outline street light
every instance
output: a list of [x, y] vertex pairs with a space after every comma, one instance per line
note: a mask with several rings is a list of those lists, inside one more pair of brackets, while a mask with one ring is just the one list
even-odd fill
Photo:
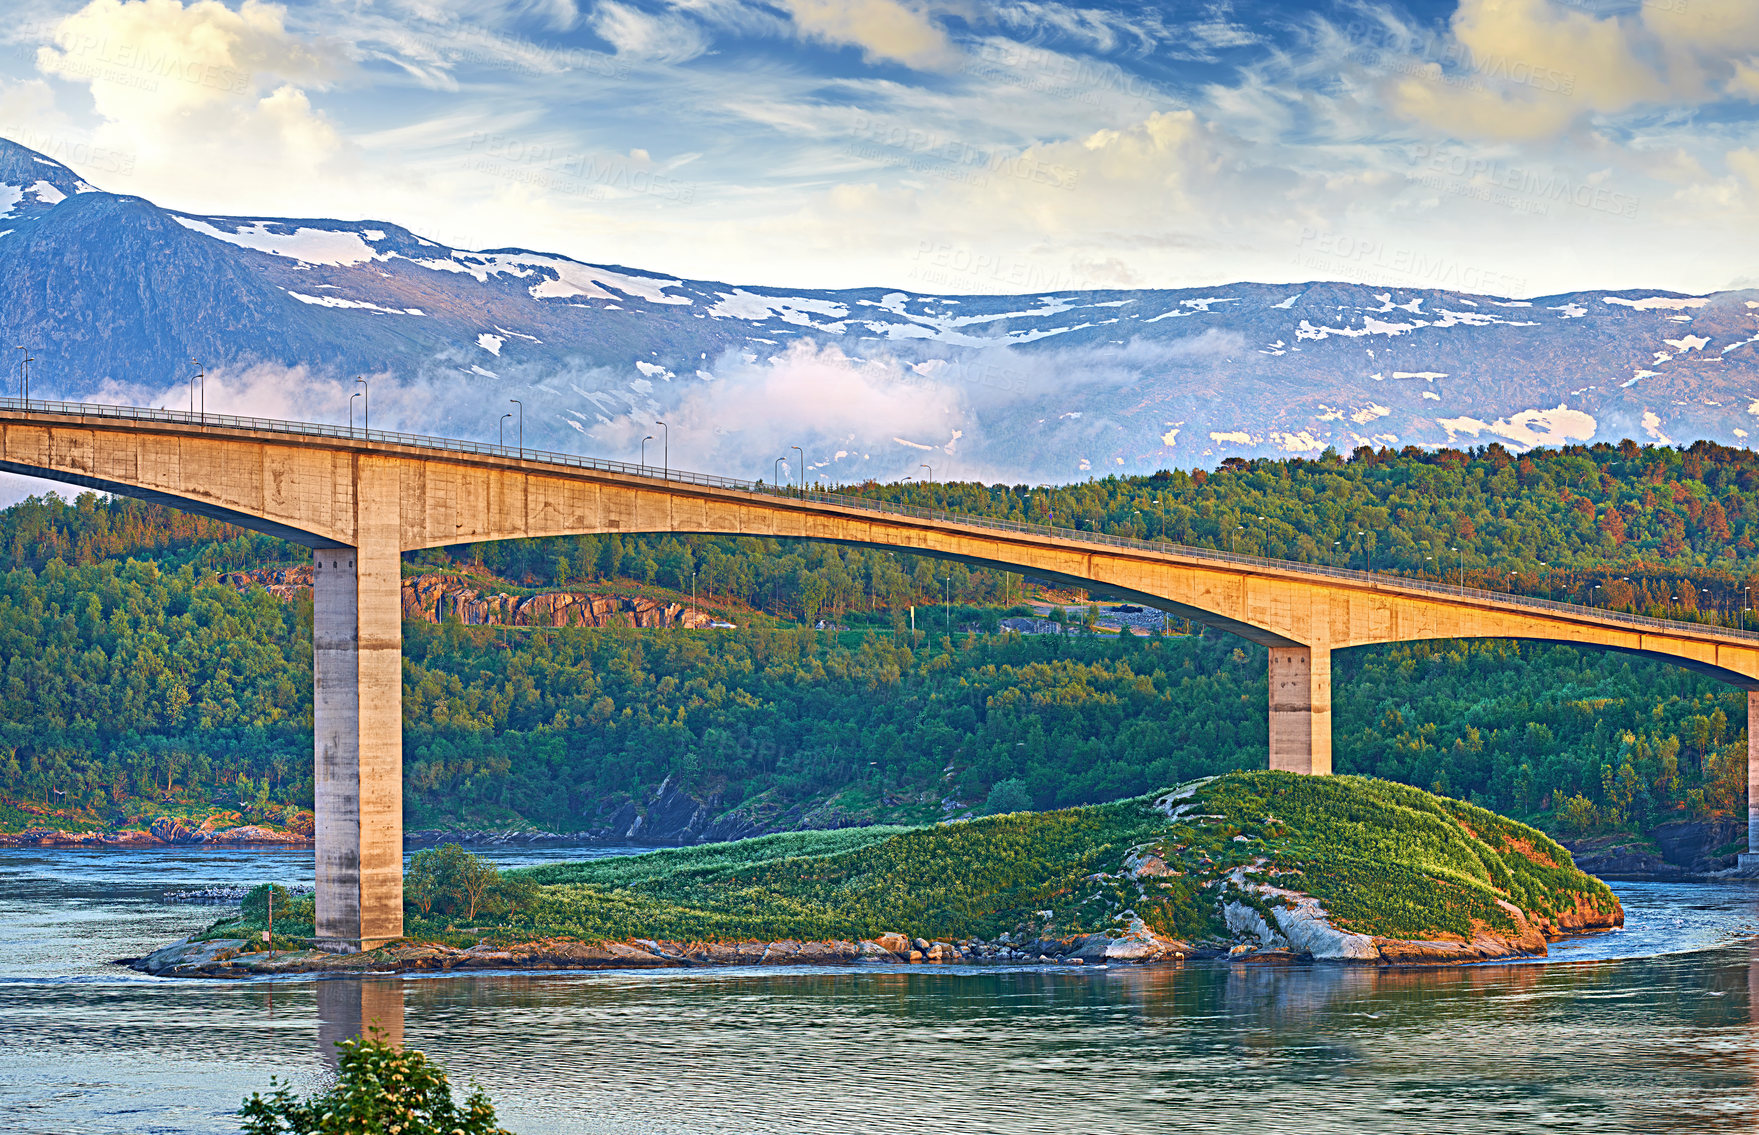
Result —
[[513, 413], [509, 412], [502, 415], [500, 421], [500, 441], [499, 448], [504, 450], [505, 446], [505, 425], [507, 420], [513, 417]]
[[803, 450], [797, 446], [792, 446], [791, 449], [800, 455], [801, 460], [798, 468], [796, 480], [802, 496], [804, 491], [803, 478], [804, 470], [805, 466]]
[[786, 459], [779, 457], [775, 459], [773, 473], [774, 482], [778, 488], [781, 484], [781, 475], [779, 469], [780, 464]]
[[645, 445], [650, 441], [655, 439], [652, 435], [647, 435], [642, 439], [641, 448], [641, 468], [644, 474], [646, 469], [645, 458]]
[[656, 424], [662, 426], [663, 436], [663, 476], [669, 476], [669, 427], [665, 421], [656, 421]]
[[919, 464], [919, 468], [922, 468], [928, 470], [928, 479], [929, 483], [933, 483], [933, 472], [932, 467], [926, 464]]
[[25, 409], [29, 408], [28, 377], [29, 364], [34, 360], [30, 357], [27, 346], [21, 345], [16, 348], [23, 352], [21, 367], [22, 397]]
[[518, 428], [517, 432], [519, 456], [523, 460], [523, 403], [517, 399], [509, 399], [509, 402], [518, 406]]
[[351, 396], [349, 407], [349, 428], [351, 435], [354, 428], [354, 408], [355, 400], [362, 396], [360, 391], [355, 391]]
[[370, 435], [370, 384], [363, 377], [357, 376], [357, 385], [362, 389], [358, 392], [362, 398], [363, 412], [363, 433]]
[[189, 361], [198, 372], [191, 375], [189, 381], [190, 415], [196, 415], [196, 387], [199, 381], [202, 391], [201, 396], [202, 418], [205, 422], [205, 374], [201, 372], [200, 364], [192, 357]]

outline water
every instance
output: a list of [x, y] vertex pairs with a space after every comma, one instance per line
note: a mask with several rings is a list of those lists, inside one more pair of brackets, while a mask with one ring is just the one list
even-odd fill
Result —
[[[279, 1074], [304, 1093], [327, 1083], [334, 1043], [374, 1020], [493, 1095], [505, 1126], [520, 1133], [1006, 1132], [1496, 1132], [1751, 1131], [1759, 1097], [1759, 888], [1617, 883], [1628, 914], [1627, 930], [1555, 946], [1551, 962], [1391, 972], [1334, 966], [979, 970], [965, 967], [476, 975], [321, 981], [180, 981], [153, 979], [110, 964], [204, 926], [219, 910], [160, 903], [163, 890], [219, 883], [310, 880], [310, 852], [164, 851], [150, 853], [0, 852], [0, 1132], [235, 1132], [238, 1100]], [[505, 864], [582, 856], [581, 848], [491, 852]]]

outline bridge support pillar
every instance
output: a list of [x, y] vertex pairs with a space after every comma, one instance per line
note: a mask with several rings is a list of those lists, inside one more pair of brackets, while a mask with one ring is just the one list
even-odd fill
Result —
[[1747, 806], [1748, 828], [1748, 852], [1739, 859], [1741, 867], [1759, 870], [1759, 690], [1748, 690], [1748, 750], [1747, 761], [1748, 785]]
[[357, 480], [358, 546], [314, 550], [314, 692], [316, 851], [316, 935], [328, 948], [347, 951], [372, 948], [403, 934], [401, 758], [401, 592], [396, 485], [373, 485], [364, 457]]
[[1331, 701], [1331, 664], [1329, 647], [1271, 647], [1269, 665], [1269, 768], [1308, 774], [1329, 774], [1332, 770]]

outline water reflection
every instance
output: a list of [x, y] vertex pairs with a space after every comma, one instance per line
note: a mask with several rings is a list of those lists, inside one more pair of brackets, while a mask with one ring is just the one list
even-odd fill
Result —
[[333, 1079], [337, 1044], [374, 1023], [495, 1097], [505, 1126], [524, 1135], [893, 1131], [1195, 1133], [1639, 1131], [1749, 1131], [1759, 1104], [1759, 951], [1726, 943], [1754, 922], [1756, 891], [1731, 888], [1619, 884], [1633, 928], [1559, 949], [1577, 962], [1427, 970], [1193, 965], [1176, 968], [974, 970], [946, 968], [488, 975], [267, 982], [154, 981], [107, 963], [206, 924], [217, 911], [158, 904], [165, 877], [205, 872], [202, 882], [284, 877], [288, 866], [249, 858], [0, 857], [0, 1132], [235, 1132], [238, 1101], [277, 1075], [307, 1094]]
[[338, 1045], [345, 1041], [372, 1034], [398, 1047], [402, 1047], [404, 1036], [404, 982], [398, 978], [357, 980], [327, 980], [314, 983], [317, 1019], [317, 1050], [320, 1058], [335, 1074], [339, 1057]]

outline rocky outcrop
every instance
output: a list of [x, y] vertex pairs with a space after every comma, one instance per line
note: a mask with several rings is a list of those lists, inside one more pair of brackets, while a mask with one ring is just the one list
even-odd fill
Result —
[[41, 827], [30, 828], [18, 833], [0, 833], [0, 846], [62, 847], [67, 848], [133, 848], [172, 845], [252, 846], [278, 846], [307, 844], [312, 840], [309, 833], [303, 835], [291, 830], [279, 831], [257, 825], [244, 825], [218, 829], [190, 828], [182, 821], [168, 816], [154, 820], [147, 830], [132, 829], [109, 832], [77, 832]]
[[[712, 616], [677, 603], [665, 603], [645, 597], [560, 591], [523, 595], [485, 590], [461, 576], [431, 573], [404, 580], [402, 588], [403, 618], [438, 624], [452, 617], [469, 626], [588, 627], [622, 626], [703, 628], [715, 624]], [[279, 598], [292, 599], [310, 591], [312, 580], [311, 567], [267, 568], [224, 574], [220, 581], [241, 590], [260, 585]]]
[[1694, 821], [1673, 821], [1658, 825], [1643, 836], [1621, 833], [1564, 841], [1578, 868], [1600, 877], [1660, 881], [1702, 880], [1735, 867], [1739, 852], [1717, 854], [1727, 847], [1746, 840], [1746, 823], [1729, 817]]
[[273, 950], [245, 939], [185, 940], [124, 963], [158, 977], [247, 977], [273, 974], [501, 970], [547, 970], [875, 964], [1046, 965], [1115, 964], [1181, 960], [1217, 954], [1135, 931], [1015, 943], [1005, 934], [995, 942], [928, 940], [891, 932], [864, 940], [700, 942], [678, 942], [648, 939], [593, 943], [571, 938], [547, 938], [504, 944], [483, 942], [466, 949], [434, 943], [400, 943], [360, 954], [338, 954], [315, 950]]

